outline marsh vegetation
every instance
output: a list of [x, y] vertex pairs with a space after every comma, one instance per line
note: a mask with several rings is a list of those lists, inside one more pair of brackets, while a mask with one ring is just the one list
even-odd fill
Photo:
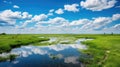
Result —
[[[0, 35], [0, 52], [1, 54], [5, 52], [9, 52], [14, 48], [18, 48], [18, 47], [30, 45], [38, 47], [36, 46], [51, 46], [55, 48], [57, 47], [51, 45], [55, 45], [59, 44], [59, 49], [61, 44], [62, 45], [65, 44], [60, 48], [66, 47], [65, 45], [69, 45], [72, 47], [74, 47], [70, 45], [73, 45], [77, 42], [75, 41], [82, 38], [87, 39], [94, 39], [92, 40], [86, 40], [80, 42], [85, 45], [86, 45], [87, 49], [83, 50], [83, 49], [76, 48], [81, 54], [79, 56], [79, 62], [81, 62], [86, 67], [100, 67], [98, 66], [105, 67], [103, 66], [107, 67], [111, 67], [110, 66], [114, 67], [118, 67], [120, 66], [119, 61], [120, 63], [120, 49], [119, 51], [120, 47], [120, 35], [115, 34], [113, 35], [108, 34], [104, 35], [100, 34], [81, 34], [83, 35], [75, 34], [34, 34], [36, 35], [32, 34], [8, 34], [10, 35], [6, 34], [8, 35]], [[53, 59], [58, 59], [58, 55], [50, 54], [48, 55]], [[2, 57], [0, 57], [0, 61], [3, 61], [9, 58], [10, 60], [11, 56], [11, 55], [6, 58]], [[16, 57], [13, 54], [12, 58]], [[74, 53], [75, 52], [71, 53], [74, 54]], [[51, 49], [53, 49], [52, 47]], [[77, 46], [78, 48], [78, 45]]]

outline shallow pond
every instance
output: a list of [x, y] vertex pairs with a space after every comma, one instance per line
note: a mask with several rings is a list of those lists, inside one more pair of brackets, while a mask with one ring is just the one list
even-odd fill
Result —
[[[80, 39], [78, 40], [77, 40], [75, 44], [61, 44], [46, 46], [31, 46], [33, 45], [25, 46], [21, 46], [23, 47], [13, 49], [10, 53], [11, 54], [15, 54], [19, 55], [15, 60], [11, 61], [2, 62], [0, 63], [0, 67], [80, 67], [81, 65], [80, 61], [79, 60], [80, 55], [81, 53], [77, 50], [80, 49], [86, 49], [86, 46], [81, 44], [81, 43], [79, 42], [84, 41], [88, 39]], [[4, 54], [4, 53], [0, 55], [1, 56], [5, 56], [8, 54]]]

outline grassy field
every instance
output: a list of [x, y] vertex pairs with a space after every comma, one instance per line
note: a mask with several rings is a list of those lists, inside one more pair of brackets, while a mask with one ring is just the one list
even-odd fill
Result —
[[120, 35], [93, 35], [89, 36], [87, 35], [88, 38], [94, 38], [94, 40], [90, 41], [86, 41], [82, 43], [85, 44], [88, 46], [88, 49], [82, 52], [86, 53], [85, 54], [93, 56], [94, 57], [88, 60], [84, 59], [82, 59], [83, 63], [85, 63], [86, 67], [120, 67]]
[[39, 36], [37, 35], [29, 35], [25, 34], [27, 35], [23, 34], [25, 35], [0, 35], [0, 53], [4, 52], [8, 52], [13, 48], [19, 47], [23, 45], [27, 45], [39, 42], [44, 41], [46, 41], [50, 39], [48, 38], [39, 38]]
[[[55, 44], [61, 40], [68, 39], [70, 39], [70, 43], [74, 43], [72, 42], [76, 40], [76, 39], [83, 38], [91, 38], [94, 40], [90, 41], [86, 41], [82, 42], [82, 43], [87, 45], [88, 49], [83, 51], [82, 52], [86, 55], [91, 56], [91, 58], [80, 58], [80, 61], [85, 64], [86, 67], [120, 67], [120, 35], [112, 35], [108, 34], [110, 35], [105, 34], [107, 35], [97, 34], [81, 34], [83, 35], [75, 34], [34, 34], [36, 35], [30, 34], [23, 34], [21, 35], [0, 35], [0, 53], [4, 52], [8, 52], [9, 51], [13, 48], [18, 47], [22, 45], [27, 45], [31, 44], [39, 46], [37, 45], [48, 45]], [[51, 43], [39, 43], [43, 41], [48, 41], [50, 37], [56, 37], [59, 39], [55, 42], [50, 44]], [[38, 38], [40, 37], [45, 37], [43, 38]], [[63, 41], [62, 43], [64, 43]]]

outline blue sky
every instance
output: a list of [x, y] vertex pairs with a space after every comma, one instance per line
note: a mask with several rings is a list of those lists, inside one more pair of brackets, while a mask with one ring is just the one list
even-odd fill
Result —
[[116, 33], [120, 33], [120, 1], [118, 0], [33, 0], [0, 0], [0, 33], [4, 33], [2, 32], [9, 33], [16, 33], [14, 34], [23, 33], [82, 33], [80, 34], [85, 33], [109, 33], [113, 32]]

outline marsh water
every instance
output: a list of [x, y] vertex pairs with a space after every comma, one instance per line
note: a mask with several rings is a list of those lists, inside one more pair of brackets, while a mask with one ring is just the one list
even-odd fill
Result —
[[[33, 45], [26, 46], [22, 46], [19, 48], [12, 49], [12, 50], [9, 54], [14, 54], [18, 55], [18, 57], [12, 61], [10, 61], [0, 62], [0, 67], [80, 67], [81, 65], [81, 61], [80, 63], [79, 58], [82, 53], [79, 51], [77, 50], [80, 49], [87, 49], [86, 46], [81, 44], [81, 41], [84, 41], [88, 39], [79, 39], [75, 41], [75, 44], [59, 44], [59, 43], [55, 45], [45, 46], [31, 46]], [[51, 38], [49, 42], [54, 41], [55, 41], [55, 38]], [[1, 56], [6, 56], [7, 54], [5, 53], [4, 53], [0, 55]]]

